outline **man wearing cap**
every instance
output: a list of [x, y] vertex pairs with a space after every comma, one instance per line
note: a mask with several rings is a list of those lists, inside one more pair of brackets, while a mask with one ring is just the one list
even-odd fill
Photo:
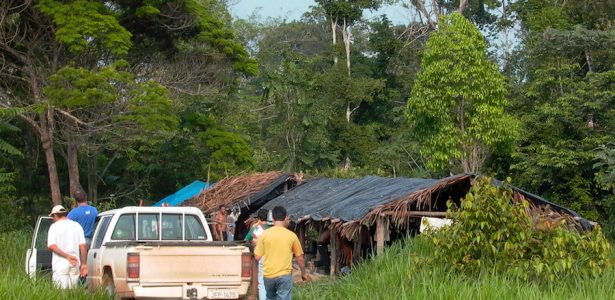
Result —
[[85, 238], [83, 229], [79, 224], [67, 218], [67, 210], [61, 205], [55, 205], [49, 215], [53, 218], [53, 224], [49, 227], [47, 246], [52, 253], [52, 280], [57, 287], [64, 289], [76, 287], [79, 277], [83, 277], [87, 276], [87, 251]]
[[78, 206], [70, 211], [68, 215], [68, 218], [78, 223], [83, 229], [85, 236], [87, 248], [88, 250], [90, 247], [95, 225], [96, 217], [98, 216], [98, 212], [96, 208], [88, 204], [85, 193], [81, 191], [77, 191], [74, 195], [74, 199], [77, 201]]

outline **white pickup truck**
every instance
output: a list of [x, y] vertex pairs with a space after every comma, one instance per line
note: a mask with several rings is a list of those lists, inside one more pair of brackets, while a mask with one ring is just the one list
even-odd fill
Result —
[[[236, 299], [246, 295], [250, 283], [252, 260], [249, 249], [240, 243], [212, 241], [211, 232], [201, 211], [192, 207], [126, 207], [99, 213], [99, 219], [88, 255], [88, 276], [86, 281], [90, 291], [102, 288], [119, 298], [153, 299]], [[33, 246], [39, 240], [35, 236]], [[34, 248], [30, 253], [37, 253]], [[38, 261], [38, 266], [45, 266]], [[29, 264], [36, 266], [37, 262]]]

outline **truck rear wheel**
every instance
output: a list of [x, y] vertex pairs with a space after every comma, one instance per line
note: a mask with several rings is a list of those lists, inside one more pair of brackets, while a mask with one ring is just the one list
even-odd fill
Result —
[[115, 283], [114, 285], [113, 277], [109, 272], [105, 272], [103, 275], [102, 280], [103, 286], [105, 290], [106, 293], [110, 296], [114, 297], [114, 299], [119, 299], [116, 294]]

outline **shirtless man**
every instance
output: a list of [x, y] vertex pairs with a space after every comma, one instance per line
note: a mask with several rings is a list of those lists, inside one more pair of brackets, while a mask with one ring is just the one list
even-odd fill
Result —
[[216, 214], [214, 218], [215, 224], [214, 222], [213, 228], [214, 226], [214, 238], [219, 241], [226, 241], [227, 239], [226, 230], [227, 232], [227, 214], [226, 209], [224, 205], [220, 205], [219, 210]]

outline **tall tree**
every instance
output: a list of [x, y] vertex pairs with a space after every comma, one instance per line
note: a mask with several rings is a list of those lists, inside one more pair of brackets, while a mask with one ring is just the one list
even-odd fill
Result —
[[612, 51], [615, 41], [615, 33], [610, 22], [615, 16], [614, 3], [610, 1], [546, 1], [529, 0], [518, 3], [517, 11], [521, 22], [523, 47], [520, 51], [515, 78], [518, 92], [514, 110], [519, 114], [527, 133], [514, 154], [511, 166], [516, 184], [546, 196], [581, 213], [586, 217], [604, 222], [610, 218], [610, 193], [602, 189], [603, 183], [595, 176], [594, 159], [598, 154], [596, 149], [614, 139], [613, 130], [615, 123], [612, 116], [615, 102], [613, 68], [615, 57]]
[[[323, 82], [327, 85], [338, 82], [339, 87], [334, 89], [343, 90], [349, 93], [348, 87], [358, 87], [362, 88], [359, 92], [347, 97], [339, 97], [340, 93], [332, 90], [330, 94], [334, 95], [333, 100], [344, 99], [344, 107], [347, 131], [353, 127], [351, 123], [353, 115], [364, 101], [368, 102], [372, 100], [375, 92], [383, 86], [382, 81], [374, 80], [366, 76], [359, 78], [351, 76], [351, 30], [354, 23], [361, 20], [364, 10], [369, 9], [376, 9], [384, 2], [381, 0], [316, 0], [326, 15], [331, 25], [332, 40], [334, 55], [334, 66], [326, 76], [321, 78], [328, 82]], [[346, 69], [347, 81], [339, 76], [337, 61], [337, 31], [340, 27], [342, 35], [346, 60]], [[341, 151], [345, 153], [342, 166], [345, 171], [351, 167], [350, 150], [346, 147]], [[353, 92], [358, 90], [354, 89]]]
[[[88, 79], [97, 78], [96, 73], [124, 56], [133, 67], [134, 83], [143, 83], [152, 79], [170, 87], [175, 95], [203, 95], [220, 86], [228, 86], [231, 80], [208, 81], [203, 78], [226, 78], [222, 76], [211, 76], [213, 68], [202, 67], [217, 62], [226, 66], [227, 74], [234, 72], [249, 74], [256, 72], [256, 63], [239, 43], [234, 40], [233, 32], [222, 19], [228, 16], [219, 11], [225, 11], [218, 1], [107, 1], [82, 0], [70, 1], [42, 0], [35, 3], [31, 1], [3, 1], [0, 8], [0, 55], [5, 63], [0, 70], [3, 94], [1, 106], [29, 108], [20, 115], [34, 130], [40, 138], [46, 158], [53, 202], [61, 203], [58, 172], [54, 152], [56, 139], [62, 138], [66, 146], [65, 156], [68, 164], [71, 191], [82, 189], [79, 176], [79, 149], [84, 140], [79, 133], [96, 123], [90, 117], [111, 111], [100, 111], [100, 105], [78, 106], [80, 116], [75, 115], [75, 103], [52, 101], [43, 91], [51, 76], [63, 70], [64, 74], [94, 71]], [[98, 83], [70, 78], [66, 81], [74, 99], [95, 98]], [[142, 94], [131, 94], [132, 99], [146, 100], [168, 98], [167, 91], [151, 82], [140, 86]], [[176, 72], [178, 64], [190, 72]], [[135, 111], [145, 112], [135, 106]], [[170, 113], [164, 109], [157, 112]], [[129, 99], [120, 99], [128, 103]]]
[[422, 68], [407, 105], [407, 115], [410, 126], [409, 130], [421, 146], [421, 153], [430, 159], [428, 165], [434, 169], [448, 169], [455, 172], [457, 167], [464, 172], [480, 172], [485, 160], [491, 152], [497, 149], [501, 151], [512, 150], [512, 145], [518, 135], [516, 121], [504, 111], [508, 104], [504, 78], [499, 72], [496, 65], [486, 57], [486, 42], [476, 27], [458, 12], [440, 18], [439, 29], [429, 37], [421, 63]]
[[[331, 25], [332, 42], [334, 50], [336, 52], [337, 38], [336, 33], [339, 27], [341, 31], [344, 44], [344, 48], [346, 56], [346, 63], [348, 75], [349, 77], [351, 72], [350, 51], [351, 27], [356, 21], [360, 20], [365, 9], [377, 9], [383, 1], [381, 0], [315, 0], [322, 8], [327, 16]], [[337, 54], [334, 52], [334, 64], [337, 64]]]
[[497, 17], [488, 10], [490, 10], [500, 6], [502, 1], [498, 0], [414, 0], [408, 0], [406, 6], [414, 8], [418, 13], [419, 19], [427, 25], [433, 30], [437, 29], [440, 17], [446, 15], [457, 12], [462, 14], [475, 23], [480, 25], [493, 22]]
[[[4, 63], [0, 71], [2, 88], [5, 92], [0, 105], [6, 108], [16, 107], [27, 108], [20, 116], [31, 126], [40, 138], [44, 151], [48, 169], [53, 204], [61, 204], [61, 198], [57, 168], [54, 151], [54, 142], [56, 127], [56, 115], [59, 111], [48, 102], [43, 92], [47, 77], [56, 72], [67, 62], [66, 52], [81, 52], [88, 44], [94, 47], [111, 48], [116, 54], [125, 53], [130, 45], [130, 36], [108, 12], [108, 8], [102, 4], [84, 1], [76, 1], [65, 5], [50, 0], [39, 2], [36, 6], [30, 1], [3, 1], [0, 8], [0, 55]], [[46, 15], [57, 16], [55, 22]], [[84, 19], [85, 14], [90, 18]]]

